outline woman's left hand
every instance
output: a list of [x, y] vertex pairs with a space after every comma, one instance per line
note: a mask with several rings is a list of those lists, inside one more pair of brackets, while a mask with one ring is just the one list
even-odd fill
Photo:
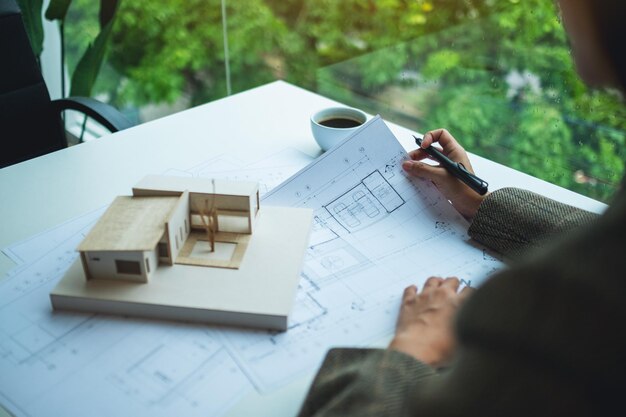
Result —
[[456, 311], [473, 289], [466, 287], [459, 292], [460, 280], [455, 277], [449, 277], [444, 279], [440, 277], [431, 277], [426, 280], [423, 290], [419, 293], [416, 286], [409, 286], [404, 291], [401, 307], [397, 323], [395, 335], [388, 348], [406, 353], [425, 363], [435, 367], [443, 366], [450, 360], [455, 350], [456, 342], [453, 330], [453, 321]]

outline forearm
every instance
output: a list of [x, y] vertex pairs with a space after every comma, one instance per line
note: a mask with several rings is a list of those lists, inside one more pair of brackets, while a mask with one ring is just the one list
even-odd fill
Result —
[[526, 190], [514, 188], [504, 188], [493, 192], [481, 203], [476, 215], [473, 219], [468, 232], [471, 237], [477, 241], [496, 251], [513, 258], [518, 257], [527, 250], [540, 245], [548, 239], [562, 233], [565, 233], [590, 223], [597, 218], [596, 214], [559, 202]]
[[336, 416], [401, 416], [406, 414], [412, 392], [416, 391], [417, 385], [426, 383], [429, 379], [438, 377], [436, 371], [430, 367], [405, 354], [388, 349], [332, 349], [328, 353], [313, 383], [300, 412], [299, 417], [312, 416], [323, 417]]

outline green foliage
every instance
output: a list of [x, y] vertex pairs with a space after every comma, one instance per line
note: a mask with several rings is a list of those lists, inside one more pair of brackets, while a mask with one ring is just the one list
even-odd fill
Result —
[[[118, 0], [100, 0], [99, 18], [100, 30], [93, 42], [88, 44], [72, 73], [70, 95], [77, 96], [91, 96], [92, 90], [97, 78], [105, 56], [107, 46], [112, 30], [114, 22], [114, 18], [118, 5]], [[64, 30], [64, 25], [72, 0], [51, 0], [45, 15], [48, 20], [58, 20], [62, 31]]]
[[100, 0], [99, 21], [101, 30], [105, 28], [109, 23], [112, 22], [116, 14], [120, 0]]
[[[233, 91], [239, 91], [281, 78], [421, 131], [446, 126], [468, 150], [598, 199], [608, 200], [616, 188], [626, 160], [626, 113], [619, 98], [607, 92], [590, 90], [580, 81], [572, 64], [566, 37], [552, 0], [228, 0], [227, 5], [230, 66]], [[194, 105], [227, 95], [221, 0], [135, 0], [121, 4], [113, 32], [108, 64], [95, 89], [107, 93], [115, 105], [173, 102], [182, 97], [188, 97]], [[93, 40], [98, 32], [98, 22], [88, 17], [96, 8], [91, 0], [75, 0], [68, 13], [76, 13], [74, 27], [68, 30], [68, 50], [80, 51], [87, 33]]]
[[[322, 69], [319, 77], [323, 93], [355, 105], [371, 105], [370, 111], [379, 112], [380, 104], [362, 99], [372, 91], [395, 91], [395, 101], [413, 104], [402, 108], [402, 112], [386, 110], [382, 115], [422, 131], [440, 127], [447, 127], [468, 150], [546, 180], [601, 200], [609, 200], [624, 173], [626, 127], [624, 106], [618, 97], [607, 92], [589, 90], [579, 79], [573, 67], [565, 34], [551, 2], [539, 0], [503, 2], [474, 1], [463, 24], [448, 28], [434, 21], [426, 25], [429, 31], [404, 44], [384, 49]], [[381, 84], [364, 86], [363, 80], [370, 69], [369, 62], [392, 59], [390, 52], [406, 65], [402, 71], [377, 77], [369, 76], [370, 81], [381, 79]], [[438, 1], [433, 12], [446, 17], [446, 10], [437, 9]], [[407, 81], [403, 73], [414, 73], [412, 81]], [[401, 94], [393, 88], [402, 86]]]
[[65, 18], [70, 5], [72, 0], [51, 0], [45, 14], [46, 19], [51, 20], [56, 20], [63, 21]]
[[106, 47], [113, 25], [113, 21], [109, 21], [96, 38], [93, 43], [89, 45], [81, 59], [78, 63], [72, 75], [71, 84], [70, 96], [83, 96], [88, 97], [90, 96], [104, 58]]
[[[109, 62], [122, 76], [132, 80], [132, 84], [121, 84], [115, 94], [116, 100], [121, 103], [127, 102], [140, 104], [175, 100], [184, 94], [191, 96], [194, 104], [224, 96], [226, 92], [221, 5], [219, 0], [192, 0], [183, 2], [179, 0], [166, 0], [158, 1], [138, 0], [131, 2], [126, 2], [121, 6], [115, 29]], [[245, 2], [230, 2], [228, 9], [230, 68], [233, 73], [241, 76], [233, 77], [233, 90], [238, 91], [275, 79], [282, 69], [283, 60], [277, 59], [280, 50], [291, 51], [298, 42], [288, 32], [286, 27], [276, 18], [262, 1], [249, 0]]]
[[442, 49], [429, 55], [428, 59], [425, 64], [421, 69], [422, 75], [427, 78], [434, 79], [444, 77], [449, 73], [456, 70], [459, 66], [461, 59], [461, 55], [455, 51], [447, 49]]
[[43, 42], [44, 38], [43, 27], [41, 16], [43, 5], [43, 0], [16, 0], [21, 10], [24, 24], [33, 51], [38, 61], [43, 49]]

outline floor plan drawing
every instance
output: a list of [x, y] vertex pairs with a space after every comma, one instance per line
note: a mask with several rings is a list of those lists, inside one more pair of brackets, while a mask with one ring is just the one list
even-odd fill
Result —
[[314, 372], [329, 348], [345, 346], [382, 346], [394, 329], [402, 290], [411, 283], [420, 286], [429, 275], [459, 276], [465, 285], [478, 286], [487, 275], [503, 267], [501, 261], [466, 236], [467, 224], [430, 183], [407, 178], [400, 166], [407, 154], [379, 117], [374, 119], [358, 134], [305, 167], [311, 158], [289, 148], [253, 162], [223, 154], [194, 167], [168, 170], [167, 175], [208, 176], [231, 179], [257, 178], [267, 192], [262, 203], [313, 208], [313, 227], [287, 332], [249, 330], [122, 317], [52, 312], [47, 293], [77, 257], [75, 249], [105, 208], [97, 210], [2, 250], [20, 263], [0, 283], [0, 402], [16, 416], [108, 416], [123, 408], [128, 415], [156, 417], [177, 414], [192, 416], [221, 416], [246, 395], [271, 392], [304, 374]]
[[121, 407], [130, 414], [140, 416], [165, 416], [177, 413], [193, 416], [222, 415], [235, 402], [254, 388], [224, 347], [215, 331], [199, 325], [77, 313], [51, 312], [48, 293], [65, 269], [77, 258], [74, 249], [90, 226], [86, 227], [36, 261], [0, 282], [0, 374], [0, 398], [4, 406], [17, 416], [42, 416], [51, 414], [69, 416], [105, 416], [117, 414]]
[[[48, 294], [57, 281], [77, 258], [76, 248], [106, 209], [102, 207], [3, 249], [4, 253], [16, 262], [16, 266], [0, 282], [0, 403], [15, 416], [41, 416], [54, 414], [68, 416], [111, 416], [123, 409], [130, 415], [151, 417], [178, 414], [193, 416], [221, 416], [254, 388], [221, 340], [216, 330], [207, 330], [207, 326], [80, 313], [52, 312]], [[227, 155], [217, 156], [193, 168], [166, 170], [171, 175], [198, 177], [204, 176], [237, 179], [248, 177], [261, 179], [265, 190], [270, 189], [307, 164], [313, 158], [287, 147], [252, 162]], [[297, 320], [305, 322], [324, 313], [312, 298], [303, 298]], [[92, 392], [102, 393], [94, 398]]]
[[265, 332], [245, 333], [231, 329], [222, 331], [225, 343], [248, 377], [260, 391], [269, 391], [282, 385], [299, 373], [319, 365], [326, 351], [334, 346], [364, 346], [391, 335], [394, 327], [402, 289], [411, 284], [421, 285], [430, 275], [459, 276], [465, 284], [479, 285], [485, 277], [502, 266], [496, 257], [485, 257], [484, 250], [471, 242], [466, 234], [467, 223], [430, 183], [410, 179], [402, 172], [401, 163], [407, 154], [380, 118], [372, 121], [360, 131], [267, 194], [263, 203], [314, 208], [314, 226], [301, 278], [298, 299], [288, 332], [275, 334]]
[[351, 233], [367, 227], [373, 223], [382, 219], [405, 203], [403, 199], [382, 175], [379, 171], [374, 171], [363, 179], [360, 183], [356, 185], [334, 200], [324, 207], [330, 216], [348, 232]]

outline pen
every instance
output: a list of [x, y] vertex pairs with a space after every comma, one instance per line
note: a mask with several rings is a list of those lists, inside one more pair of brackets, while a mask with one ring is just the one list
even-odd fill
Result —
[[423, 140], [414, 136], [416, 144], [430, 156], [440, 163], [446, 170], [481, 195], [486, 194], [488, 187], [488, 183], [467, 170], [463, 164], [459, 162], [454, 162], [434, 147], [430, 146], [427, 148], [421, 148], [422, 141]]

